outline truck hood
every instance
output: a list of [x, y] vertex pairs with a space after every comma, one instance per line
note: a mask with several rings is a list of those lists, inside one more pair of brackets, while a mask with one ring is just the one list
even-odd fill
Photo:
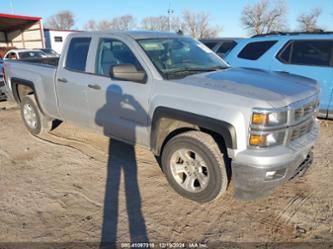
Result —
[[319, 86], [316, 81], [308, 78], [283, 72], [271, 72], [258, 69], [236, 68], [229, 68], [224, 70], [213, 72], [191, 75], [182, 79], [174, 80], [179, 83], [187, 84], [208, 89], [230, 93], [241, 96], [252, 98], [259, 100], [266, 101], [275, 108], [285, 106], [297, 101], [319, 93]]

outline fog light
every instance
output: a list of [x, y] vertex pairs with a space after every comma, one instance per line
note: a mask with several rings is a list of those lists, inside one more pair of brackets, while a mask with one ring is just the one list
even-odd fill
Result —
[[266, 178], [273, 178], [276, 173], [276, 171], [270, 171], [266, 172]]
[[280, 169], [275, 171], [267, 171], [265, 176], [265, 180], [274, 180], [279, 179], [284, 177], [286, 172], [286, 171], [285, 167], [284, 169]]

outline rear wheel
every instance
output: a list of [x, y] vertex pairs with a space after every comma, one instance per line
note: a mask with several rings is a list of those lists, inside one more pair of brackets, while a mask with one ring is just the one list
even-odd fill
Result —
[[39, 135], [43, 133], [44, 132], [50, 131], [52, 127], [52, 120], [51, 120], [43, 115], [39, 108], [35, 99], [34, 95], [27, 95], [22, 98], [21, 103], [21, 115], [25, 125], [30, 132], [34, 135]]
[[169, 141], [165, 146], [162, 153], [162, 168], [170, 184], [175, 191], [186, 198], [199, 202], [207, 202], [213, 200], [226, 191], [228, 183], [227, 173], [223, 155], [215, 141], [210, 135], [199, 131], [190, 131], [176, 136]]

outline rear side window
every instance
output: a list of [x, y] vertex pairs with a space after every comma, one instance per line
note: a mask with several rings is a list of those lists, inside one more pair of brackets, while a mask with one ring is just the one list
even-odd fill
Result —
[[216, 42], [203, 42], [208, 48], [212, 49], [218, 44]]
[[84, 72], [86, 67], [87, 57], [91, 40], [91, 38], [72, 38], [68, 50], [66, 61], [66, 68], [70, 70], [79, 71], [80, 71]]
[[277, 41], [264, 41], [260, 42], [253, 42], [246, 45], [241, 51], [238, 55], [239, 59], [240, 58], [251, 60], [256, 60], [258, 59], [272, 47]]
[[290, 63], [290, 59], [291, 55], [292, 45], [294, 43], [290, 43], [282, 49], [279, 53], [277, 58], [282, 62], [285, 63]]
[[228, 42], [223, 42], [223, 43], [219, 48], [217, 51], [217, 53], [221, 53], [225, 54], [227, 53], [237, 45], [238, 44], [234, 41], [226, 41]]
[[333, 40], [306, 40], [304, 41], [293, 41], [288, 44], [278, 55], [279, 60], [285, 63], [298, 65], [321, 66], [332, 66], [333, 60], [332, 56], [333, 52]]

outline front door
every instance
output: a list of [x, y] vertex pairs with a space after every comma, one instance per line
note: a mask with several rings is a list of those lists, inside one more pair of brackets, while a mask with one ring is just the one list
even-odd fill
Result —
[[99, 42], [97, 50], [95, 70], [95, 74], [90, 76], [90, 86], [87, 91], [88, 102], [91, 116], [89, 120], [93, 120], [91, 127], [102, 132], [106, 135], [121, 139], [127, 142], [147, 145], [147, 127], [149, 122], [148, 117], [148, 102], [150, 94], [150, 84], [130, 81], [126, 81], [111, 79], [110, 74], [110, 68], [115, 65], [122, 64], [132, 64], [139, 70], [144, 70], [136, 56], [126, 44], [119, 40], [107, 38], [102, 38]]

